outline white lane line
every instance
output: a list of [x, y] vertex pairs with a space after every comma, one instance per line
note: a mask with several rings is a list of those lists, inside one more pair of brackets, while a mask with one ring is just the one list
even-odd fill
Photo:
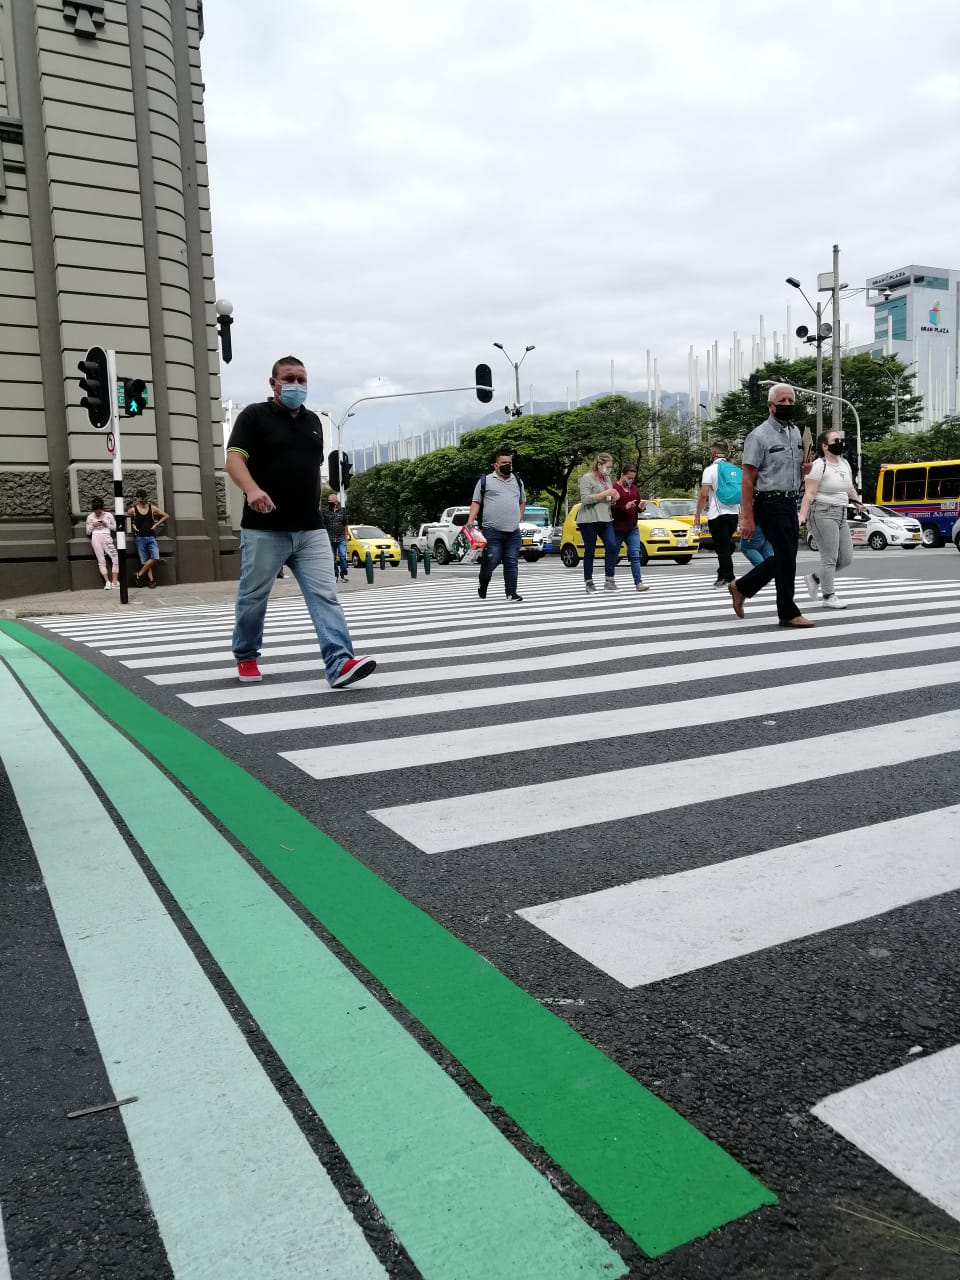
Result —
[[2, 1206], [0, 1206], [0, 1280], [11, 1280], [11, 1274], [4, 1230], [2, 1212]]
[[[353, 701], [348, 697], [324, 698], [321, 706], [286, 712], [271, 712], [222, 718], [222, 723], [244, 734], [258, 734], [447, 713], [480, 708], [494, 712], [501, 698], [508, 696], [511, 705], [611, 693], [611, 675], [607, 674], [507, 686], [509, 693], [493, 695], [489, 687], [367, 701]], [[747, 674], [770, 670], [786, 674], [796, 668], [787, 660], [796, 656], [795, 651], [751, 654], [616, 673], [616, 688], [621, 691]], [[930, 651], [931, 636], [923, 635], [855, 645], [824, 646], [816, 649], [816, 664], [859, 661], [878, 657]], [[938, 652], [960, 648], [960, 632], [937, 637]]]
[[[431, 667], [423, 670], [376, 673], [365, 685], [365, 689], [407, 688], [416, 685], [474, 680], [589, 666], [595, 668], [629, 659], [643, 660], [654, 656], [771, 646], [779, 648], [796, 643], [796, 633], [785, 627], [774, 631], [704, 637], [651, 643], [642, 641], [636, 643], [570, 650], [555, 654]], [[314, 680], [222, 688], [176, 695], [184, 702], [194, 707], [249, 703], [326, 695], [333, 692], [325, 682]], [[917, 619], [900, 618], [878, 622], [874, 620], [836, 625], [830, 629], [829, 639], [950, 625], [951, 619], [939, 614]], [[883, 657], [884, 641], [874, 641], [874, 651], [863, 656]], [[934, 638], [928, 631], [926, 636], [927, 648]], [[618, 673], [606, 678], [621, 682]], [[742, 659], [749, 664], [750, 656]]]
[[[384, 653], [378, 646], [376, 650], [378, 665], [422, 662], [437, 658], [455, 658], [516, 651], [521, 644], [527, 649], [552, 649], [570, 643], [571, 633], [582, 634], [579, 622], [568, 622], [546, 634], [541, 631], [521, 639], [516, 636], [464, 645], [454, 642], [477, 635], [475, 628], [449, 633], [443, 637], [427, 637], [428, 642], [416, 649]], [[636, 620], [628, 627], [619, 626], [623, 618], [612, 616], [592, 622], [591, 633], [601, 641], [642, 638], [646, 640], [673, 635], [685, 637], [690, 633], [689, 622], [672, 625], [650, 625], [651, 620], [643, 619], [638, 627]], [[196, 670], [173, 670], [145, 676], [152, 683], [163, 686], [203, 683], [236, 678], [236, 667], [231, 655], [227, 665]], [[322, 664], [315, 642], [294, 649], [281, 650], [271, 645], [264, 645], [264, 654], [275, 656], [283, 652], [309, 652], [313, 658], [293, 662], [260, 660], [260, 669], [264, 676], [305, 672], [316, 673]], [[743, 621], [724, 615], [723, 620], [705, 619], [712, 634], [738, 631], [744, 637], [750, 634]], [[898, 609], [898, 616], [907, 617], [927, 610], [933, 602], [925, 601]], [[379, 645], [408, 643], [407, 636], [380, 637]], [[943, 605], [947, 613], [959, 592], [952, 592]], [[126, 667], [144, 669], [149, 663], [123, 662]], [[829, 623], [834, 628], [844, 624], [839, 617]], [[208, 661], [215, 655], [205, 654], [199, 661]], [[848, 619], [848, 624], [862, 616], [858, 614]]]
[[955, 1045], [831, 1095], [812, 1108], [812, 1113], [922, 1196], [959, 1221], [960, 1217], [960, 1045]]
[[701, 698], [654, 704], [642, 709], [642, 722], [635, 707], [512, 722], [506, 734], [502, 724], [280, 752], [280, 756], [317, 780], [396, 770], [398, 760], [406, 768], [452, 760], [540, 750], [571, 743], [665, 731], [801, 710], [960, 682], [960, 662], [883, 670]]
[[759, 747], [536, 784], [372, 810], [370, 815], [427, 854], [507, 841], [514, 847], [524, 837], [556, 831], [577, 829], [750, 793], [774, 790], [824, 777], [837, 780], [861, 772], [960, 751], [960, 709], [934, 715]]
[[659, 876], [517, 910], [517, 914], [626, 987], [646, 985], [888, 912], [910, 903], [960, 889], [960, 805], [846, 831], [669, 875]]

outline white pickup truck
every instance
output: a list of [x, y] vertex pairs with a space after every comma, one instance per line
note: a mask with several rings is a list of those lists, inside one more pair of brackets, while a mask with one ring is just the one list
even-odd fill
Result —
[[415, 549], [418, 559], [423, 559], [424, 552], [428, 551], [435, 562], [441, 565], [448, 564], [453, 557], [452, 546], [461, 529], [468, 521], [470, 506], [459, 506], [444, 509], [438, 521], [421, 525], [417, 536], [410, 539], [406, 545]]
[[[454, 558], [452, 547], [461, 527], [467, 523], [470, 508], [466, 506], [445, 508], [437, 522], [421, 525], [418, 534], [407, 542], [405, 546], [415, 548], [419, 560], [423, 558], [424, 551], [428, 550], [435, 563], [444, 565]], [[547, 508], [538, 506], [528, 506], [520, 526], [521, 536], [520, 553], [527, 562], [534, 562], [552, 549], [552, 526]]]

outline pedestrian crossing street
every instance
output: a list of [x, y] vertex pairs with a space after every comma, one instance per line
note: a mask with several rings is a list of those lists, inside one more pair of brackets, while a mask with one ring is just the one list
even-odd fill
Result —
[[[202, 734], [237, 743], [238, 758], [268, 760], [296, 797], [315, 786], [310, 812], [336, 839], [518, 980], [517, 946], [531, 959], [528, 981], [547, 1002], [575, 1006], [578, 980], [640, 1009], [644, 1000], [688, 1000], [692, 974], [722, 1009], [725, 985], [784, 970], [801, 954], [824, 966], [823, 986], [834, 985], [833, 958], [871, 952], [865, 940], [888, 925], [922, 955], [930, 935], [960, 911], [960, 582], [844, 577], [842, 613], [800, 600], [817, 629], [801, 633], [777, 627], [771, 586], [735, 619], [727, 595], [682, 569], [648, 573], [652, 591], [583, 594], [581, 577], [551, 568], [524, 575], [522, 604], [477, 599], [473, 577], [438, 576], [359, 594], [343, 602], [357, 651], [378, 658], [375, 676], [346, 692], [331, 691], [324, 681], [307, 612], [297, 598], [271, 604], [261, 661], [262, 685], [238, 686], [230, 649], [231, 607], [161, 609], [127, 618], [48, 618], [39, 624], [123, 669], [123, 680]], [[832, 1087], [806, 1099], [808, 1112], [944, 1212], [960, 1221], [960, 1044], [948, 1017], [933, 1048], [889, 1042], [826, 1072]], [[821, 1052], [815, 1002], [804, 1013], [814, 1055]], [[942, 953], [931, 947], [927, 981], [935, 990]], [[545, 994], [551, 973], [567, 985]], [[888, 976], [897, 997], [898, 964]]]

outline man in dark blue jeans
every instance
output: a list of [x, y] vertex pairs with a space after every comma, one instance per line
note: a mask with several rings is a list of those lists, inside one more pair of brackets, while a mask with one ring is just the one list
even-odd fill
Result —
[[523, 598], [517, 594], [519, 553], [521, 542], [520, 524], [525, 510], [525, 493], [522, 481], [513, 474], [512, 455], [504, 450], [496, 455], [493, 470], [476, 484], [467, 524], [473, 526], [482, 508], [481, 530], [487, 542], [481, 562], [478, 590], [481, 599], [485, 599], [493, 572], [502, 562], [506, 600], [519, 603]]

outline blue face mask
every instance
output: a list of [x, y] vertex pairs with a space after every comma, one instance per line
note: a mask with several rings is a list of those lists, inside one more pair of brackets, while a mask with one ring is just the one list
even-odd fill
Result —
[[306, 385], [298, 384], [284, 384], [281, 388], [279, 398], [282, 405], [291, 410], [299, 409], [304, 403], [307, 397], [308, 390]]

